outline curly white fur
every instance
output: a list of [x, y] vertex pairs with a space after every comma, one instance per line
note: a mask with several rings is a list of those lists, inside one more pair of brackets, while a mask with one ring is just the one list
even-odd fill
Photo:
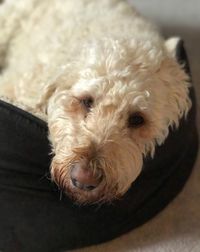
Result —
[[[55, 154], [52, 163], [52, 177], [80, 202], [87, 202], [103, 200], [110, 200], [125, 193], [141, 171], [143, 162], [143, 157], [149, 153], [153, 156], [156, 144], [162, 144], [168, 135], [170, 126], [177, 126], [181, 117], [187, 113], [191, 105], [188, 95], [189, 89], [189, 79], [180, 65], [176, 61], [174, 53], [177, 41], [173, 39], [166, 41], [160, 36], [156, 28], [135, 11], [127, 2], [119, 0], [29, 0], [8, 0], [0, 7], [0, 65], [3, 69], [0, 78], [0, 93], [35, 110], [40, 110], [47, 114], [47, 118], [53, 150]], [[71, 164], [85, 156], [93, 157], [90, 165], [91, 169], [99, 168], [103, 170], [105, 178], [96, 190], [89, 192], [84, 192], [72, 187], [69, 174]], [[145, 124], [141, 127], [136, 129], [128, 127], [128, 117], [135, 112], [140, 112], [145, 119]], [[87, 114], [80, 102], [81, 97], [90, 96], [95, 100], [91, 111]]]

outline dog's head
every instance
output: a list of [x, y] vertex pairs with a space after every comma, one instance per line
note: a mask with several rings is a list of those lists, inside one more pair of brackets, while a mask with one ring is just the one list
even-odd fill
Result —
[[189, 91], [189, 79], [183, 68], [176, 60], [175, 55], [177, 40], [173, 39], [166, 41], [153, 42], [149, 41], [143, 42], [133, 40], [129, 41], [119, 41], [108, 39], [90, 45], [85, 48], [76, 61], [64, 67], [56, 80], [46, 87], [42, 100], [47, 105], [47, 109], [50, 137], [55, 155], [53, 159], [51, 169], [52, 177], [59, 186], [76, 200], [81, 203], [104, 201], [109, 201], [124, 194], [140, 173], [143, 165], [143, 158], [148, 154], [153, 155], [156, 144], [162, 144], [167, 137], [170, 126], [178, 126], [180, 117], [186, 115], [191, 105], [188, 95]]

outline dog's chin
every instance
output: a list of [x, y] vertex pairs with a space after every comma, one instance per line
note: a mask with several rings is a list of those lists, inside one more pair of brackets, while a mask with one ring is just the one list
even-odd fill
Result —
[[115, 198], [115, 196], [110, 194], [108, 190], [105, 189], [105, 185], [103, 183], [98, 186], [98, 188], [96, 188], [90, 191], [85, 191], [80, 189], [76, 187], [70, 182], [69, 183], [68, 182], [63, 190], [67, 197], [71, 198], [74, 202], [80, 205], [94, 204], [98, 204], [108, 202]]

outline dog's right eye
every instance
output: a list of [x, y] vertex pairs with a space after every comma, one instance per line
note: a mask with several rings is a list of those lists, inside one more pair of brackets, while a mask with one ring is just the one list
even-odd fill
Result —
[[88, 112], [91, 108], [93, 104], [93, 98], [91, 97], [85, 97], [81, 99], [81, 103]]
[[142, 126], [143, 124], [144, 126], [145, 120], [143, 116], [143, 115], [138, 112], [135, 112], [137, 113], [133, 113], [132, 116], [131, 114], [128, 120], [128, 126], [131, 128], [137, 128]]

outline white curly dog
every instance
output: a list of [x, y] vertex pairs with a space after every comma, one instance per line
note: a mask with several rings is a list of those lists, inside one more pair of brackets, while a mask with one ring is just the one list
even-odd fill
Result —
[[43, 118], [47, 121], [49, 129], [49, 137], [54, 155], [51, 166], [51, 172], [52, 178], [64, 192], [80, 203], [85, 203], [110, 201], [123, 195], [141, 172], [143, 164], [143, 159], [148, 153], [153, 157], [156, 144], [162, 144], [168, 135], [170, 126], [178, 126], [180, 118], [186, 115], [191, 106], [191, 102], [188, 95], [190, 85], [188, 76], [176, 59], [175, 52], [178, 39], [172, 38], [165, 41], [154, 26], [142, 16], [125, 1], [118, 0], [6, 0], [0, 4], [0, 94], [7, 97], [11, 100], [24, 105], [28, 110], [43, 113]]

